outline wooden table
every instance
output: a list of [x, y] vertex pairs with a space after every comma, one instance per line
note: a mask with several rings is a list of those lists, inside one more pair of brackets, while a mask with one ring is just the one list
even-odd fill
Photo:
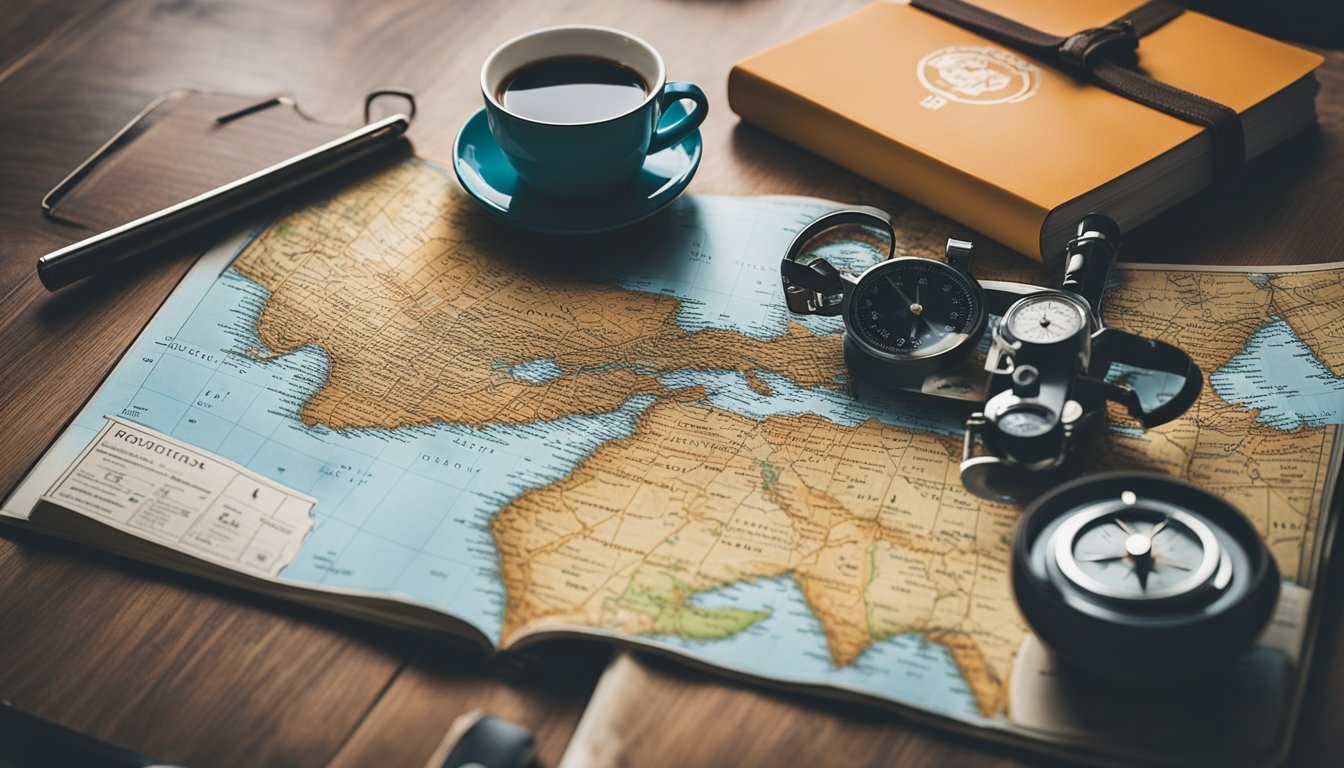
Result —
[[[566, 2], [239, 0], [6, 0], [0, 19], [0, 449], [0, 492], [11, 488], [93, 390], [188, 266], [187, 260], [143, 268], [117, 282], [48, 295], [32, 273], [35, 257], [77, 237], [41, 219], [36, 205], [43, 192], [158, 93], [180, 86], [259, 94], [286, 90], [321, 119], [357, 123], [362, 93], [387, 84], [405, 85], [421, 97], [413, 139], [422, 156], [447, 159], [456, 127], [476, 108], [478, 64], [500, 40], [540, 25], [580, 21], [624, 27], [662, 49], [673, 77], [702, 83], [715, 106], [704, 128], [706, 160], [691, 190], [704, 193], [796, 193], [859, 201], [877, 199], [878, 190], [850, 174], [739, 122], [726, 107], [725, 78], [731, 62], [848, 11], [860, 1], [746, 0], [739, 2]], [[455, 715], [480, 706], [536, 730], [546, 764], [556, 763], [610, 655], [598, 645], [562, 644], [545, 649], [545, 659], [487, 663], [440, 643], [240, 593], [35, 537], [6, 533], [0, 540], [0, 698], [102, 739], [187, 765], [421, 765]], [[642, 706], [613, 747], [628, 765], [828, 764], [1021, 765], [1040, 761], [940, 733], [861, 707], [788, 697], [724, 682], [660, 662], [638, 662]], [[1318, 101], [1322, 126], [1257, 163], [1230, 191], [1186, 205], [1130, 238], [1130, 257], [1258, 264], [1338, 260], [1344, 236], [1344, 55], [1330, 52]], [[1344, 751], [1344, 675], [1337, 609], [1329, 611], [1297, 746], [1296, 764], [1327, 765]], [[1337, 567], [1326, 597], [1337, 604], [1344, 590]]]

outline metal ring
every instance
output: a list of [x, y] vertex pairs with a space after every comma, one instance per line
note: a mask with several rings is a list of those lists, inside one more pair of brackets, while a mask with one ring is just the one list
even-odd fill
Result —
[[371, 120], [371, 107], [374, 101], [383, 96], [394, 96], [402, 98], [408, 102], [409, 108], [408, 120], [413, 120], [417, 112], [417, 105], [414, 95], [410, 92], [402, 89], [392, 88], [385, 88], [372, 91], [366, 95], [363, 108], [364, 122], [366, 126]]
[[884, 261], [894, 256], [896, 239], [892, 220], [886, 212], [873, 207], [857, 206], [830, 212], [819, 217], [802, 229], [794, 238], [786, 252], [785, 259], [796, 262], [801, 255], [802, 249], [808, 242], [829, 229], [846, 224], [864, 224], [873, 225], [885, 231], [891, 237], [891, 245]]

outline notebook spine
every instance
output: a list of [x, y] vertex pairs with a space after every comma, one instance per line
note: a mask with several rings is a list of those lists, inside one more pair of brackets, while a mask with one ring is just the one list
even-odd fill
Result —
[[1050, 211], [846, 117], [821, 104], [778, 85], [752, 71], [749, 60], [732, 68], [728, 82], [729, 107], [746, 121], [962, 223], [1038, 261], [1042, 260], [1041, 229]]

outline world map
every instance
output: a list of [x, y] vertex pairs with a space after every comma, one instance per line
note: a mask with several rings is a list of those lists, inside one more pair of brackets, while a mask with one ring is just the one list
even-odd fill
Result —
[[[1010, 547], [1020, 508], [974, 498], [957, 479], [962, 427], [958, 415], [874, 391], [845, 375], [838, 318], [797, 318], [785, 311], [778, 283], [778, 262], [794, 232], [833, 203], [801, 198], [687, 197], [656, 223], [594, 245], [519, 235], [474, 210], [440, 167], [409, 161], [272, 223], [210, 269], [199, 267], [186, 278], [62, 440], [68, 455], [89, 441], [107, 414], [130, 419], [232, 460], [317, 499], [314, 530], [280, 578], [305, 586], [375, 592], [452, 614], [504, 648], [557, 629], [617, 636], [773, 681], [842, 688], [978, 723], [1004, 717], [1006, 677], [1027, 629], [1012, 603], [1008, 575]], [[1116, 411], [1096, 467], [1149, 469], [1192, 479], [1233, 502], [1256, 523], [1289, 580], [1312, 584], [1318, 521], [1337, 467], [1337, 425], [1344, 423], [1344, 287], [1336, 269], [1270, 273], [1132, 268], [1117, 270], [1104, 310], [1108, 324], [1178, 345], [1194, 355], [1209, 383], [1186, 416], [1145, 433]], [[902, 254], [938, 257], [951, 224], [907, 203], [892, 203]], [[977, 276], [1051, 282], [1036, 268], [1015, 260], [980, 258]]]

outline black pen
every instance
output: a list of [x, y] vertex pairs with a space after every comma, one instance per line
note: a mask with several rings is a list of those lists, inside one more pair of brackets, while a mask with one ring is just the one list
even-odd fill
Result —
[[309, 183], [393, 143], [404, 135], [410, 124], [410, 118], [402, 113], [369, 124], [346, 135], [257, 172], [156, 212], [42, 256], [37, 263], [38, 276], [47, 290], [54, 291], [81, 279], [110, 269], [127, 260]]

